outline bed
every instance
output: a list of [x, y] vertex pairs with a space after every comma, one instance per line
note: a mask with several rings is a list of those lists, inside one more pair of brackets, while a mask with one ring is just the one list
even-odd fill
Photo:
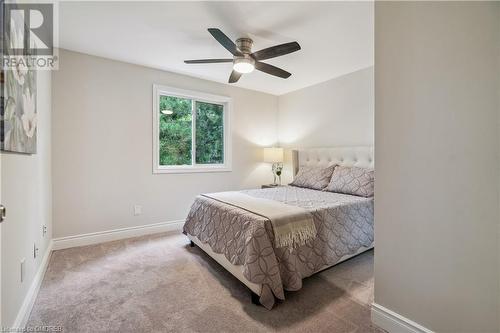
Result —
[[[252, 292], [252, 301], [271, 309], [277, 300], [285, 300], [284, 291], [296, 291], [301, 289], [303, 279], [372, 248], [374, 240], [373, 231], [373, 197], [368, 198], [291, 186], [263, 189], [239, 191], [251, 197], [270, 200], [294, 207], [300, 207], [311, 214], [316, 231], [316, 237], [304, 244], [294, 248], [276, 246], [273, 231], [273, 226], [267, 218], [245, 209], [200, 194], [195, 200], [184, 225], [184, 232], [193, 244], [197, 245], [249, 288]], [[373, 168], [373, 147], [337, 147], [293, 150], [293, 172], [295, 176], [301, 166], [326, 166], [330, 165], [353, 166], [364, 168]]]

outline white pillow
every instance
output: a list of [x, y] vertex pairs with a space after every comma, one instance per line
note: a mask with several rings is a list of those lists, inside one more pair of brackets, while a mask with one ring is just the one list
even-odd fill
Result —
[[328, 185], [335, 167], [334, 165], [327, 167], [310, 167], [304, 166], [300, 168], [292, 183], [288, 184], [290, 185], [300, 187], [309, 188], [318, 190], [322, 190]]
[[328, 185], [325, 189], [325, 191], [348, 194], [365, 197], [372, 197], [374, 194], [374, 170], [355, 167], [336, 166], [330, 181]]

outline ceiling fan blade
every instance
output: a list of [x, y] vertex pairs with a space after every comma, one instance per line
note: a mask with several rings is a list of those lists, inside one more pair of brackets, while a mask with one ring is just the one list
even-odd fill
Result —
[[236, 56], [241, 56], [242, 54], [238, 49], [234, 42], [225, 35], [220, 29], [214, 28], [209, 28], [208, 30], [211, 35], [224, 47], [232, 54]]
[[231, 83], [234, 83], [238, 81], [242, 75], [243, 74], [236, 71], [234, 69], [231, 73], [230, 78], [229, 76], [229, 81], [227, 82]]
[[269, 64], [256, 61], [255, 66], [256, 69], [271, 75], [286, 79], [287, 78], [291, 76], [291, 73], [288, 72], [284, 70]]
[[233, 62], [233, 59], [200, 59], [198, 60], [185, 60], [184, 62], [187, 64], [197, 64], [214, 63], [224, 63]]
[[272, 58], [288, 54], [297, 51], [301, 49], [300, 45], [296, 42], [291, 42], [289, 43], [281, 44], [254, 52], [252, 55], [256, 60], [263, 60]]

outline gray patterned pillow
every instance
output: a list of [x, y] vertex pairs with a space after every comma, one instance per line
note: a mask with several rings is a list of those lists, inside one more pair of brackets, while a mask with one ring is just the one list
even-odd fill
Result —
[[294, 186], [308, 188], [319, 190], [323, 190], [328, 184], [332, 176], [335, 165], [327, 167], [310, 167], [304, 166], [300, 168], [292, 183], [288, 184]]
[[334, 171], [330, 182], [324, 191], [327, 191], [348, 194], [365, 197], [372, 197], [374, 194], [374, 170], [354, 167], [337, 166]]

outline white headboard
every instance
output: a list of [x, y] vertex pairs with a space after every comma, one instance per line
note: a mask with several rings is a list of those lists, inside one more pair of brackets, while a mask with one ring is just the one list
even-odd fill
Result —
[[293, 172], [294, 177], [298, 171], [300, 166], [326, 166], [334, 164], [345, 166], [355, 166], [374, 169], [374, 151], [373, 146], [353, 146], [351, 147], [314, 148], [307, 148], [295, 150], [292, 151]]

